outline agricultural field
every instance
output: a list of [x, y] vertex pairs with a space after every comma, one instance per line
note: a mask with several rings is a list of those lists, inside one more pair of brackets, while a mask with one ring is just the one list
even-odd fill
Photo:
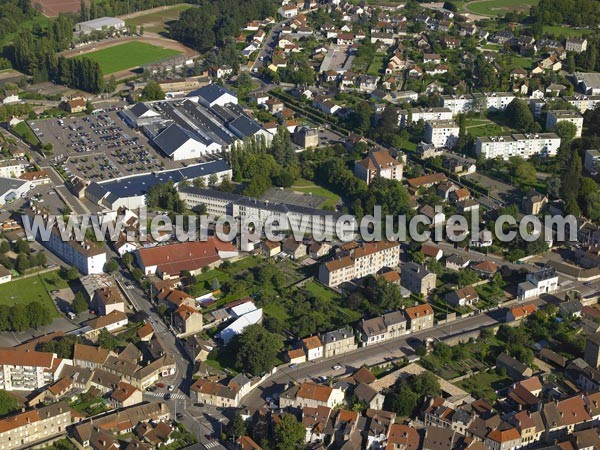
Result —
[[464, 4], [464, 8], [468, 11], [477, 14], [491, 17], [502, 16], [510, 11], [520, 11], [524, 12], [528, 11], [531, 6], [537, 4], [537, 0], [483, 0], [481, 1], [476, 1]]
[[193, 5], [187, 4], [178, 4], [163, 8], [149, 13], [136, 15], [130, 18], [126, 17], [123, 18], [127, 25], [134, 27], [144, 26], [145, 31], [156, 33], [167, 33], [169, 24], [178, 19], [181, 12], [193, 7]]
[[142, 42], [133, 41], [87, 53], [84, 56], [98, 62], [104, 74], [105, 75], [151, 63], [174, 56], [179, 55], [178, 51], [157, 46]]

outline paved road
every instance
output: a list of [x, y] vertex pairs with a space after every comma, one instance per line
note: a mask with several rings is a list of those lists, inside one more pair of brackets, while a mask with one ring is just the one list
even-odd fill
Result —
[[[462, 319], [427, 330], [372, 346], [360, 348], [354, 351], [338, 357], [315, 362], [310, 362], [299, 365], [292, 369], [288, 366], [281, 366], [277, 373], [263, 382], [243, 399], [242, 405], [252, 408], [258, 408], [265, 404], [266, 398], [276, 393], [281, 393], [287, 384], [316, 378], [322, 376], [341, 376], [365, 365], [369, 366], [415, 354], [415, 341], [430, 338], [443, 340], [453, 336], [464, 334], [499, 323], [502, 319], [503, 313], [499, 310]], [[337, 364], [343, 366], [345, 370], [334, 371], [332, 367]]]

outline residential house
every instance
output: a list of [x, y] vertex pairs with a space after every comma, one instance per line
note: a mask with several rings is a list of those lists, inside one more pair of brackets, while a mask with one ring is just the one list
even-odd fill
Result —
[[477, 292], [473, 286], [466, 286], [466, 287], [458, 289], [449, 293], [445, 296], [445, 300], [450, 304], [454, 306], [471, 306], [475, 304], [479, 301], [479, 296]]
[[526, 282], [519, 283], [517, 293], [518, 299], [522, 301], [541, 296], [540, 295], [554, 293], [559, 289], [558, 276], [555, 269], [551, 268], [547, 268], [526, 275]]
[[282, 409], [291, 408], [301, 409], [307, 407], [317, 408], [320, 407], [327, 407], [332, 408], [343, 403], [344, 399], [344, 392], [340, 389], [322, 385], [315, 384], [311, 382], [306, 382], [293, 386], [281, 394], [280, 399], [280, 406]]
[[307, 361], [310, 361], [324, 357], [323, 356], [323, 344], [318, 336], [312, 336], [307, 338], [302, 339], [302, 346], [305, 352], [307, 357]]
[[421, 304], [415, 306], [406, 308], [405, 311], [409, 322], [407, 328], [411, 332], [415, 332], [427, 329], [432, 328], [434, 324], [434, 314], [432, 306], [429, 304]]
[[396, 311], [366, 320], [363, 319], [357, 327], [361, 337], [362, 346], [368, 346], [405, 335], [409, 329], [407, 326], [407, 321], [403, 311]]
[[109, 287], [103, 287], [95, 291], [94, 298], [94, 303], [98, 310], [98, 314], [104, 316], [109, 314], [114, 311], [119, 311], [125, 314], [125, 300], [119, 288], [115, 286], [111, 286]]
[[533, 373], [532, 369], [514, 358], [503, 352], [498, 355], [496, 359], [496, 367], [499, 369], [505, 369], [508, 376], [515, 380], [520, 380], [531, 377]]
[[347, 327], [325, 333], [321, 335], [321, 341], [323, 344], [323, 355], [325, 358], [329, 358], [350, 352], [357, 349], [357, 345], [353, 331], [351, 328]]
[[510, 307], [507, 312], [506, 318], [506, 322], [520, 321], [521, 320], [537, 311], [537, 307], [532, 304], [528, 305], [521, 305]]
[[402, 267], [401, 274], [401, 284], [412, 292], [426, 296], [436, 287], [436, 280], [437, 278], [435, 273], [428, 270], [426, 267], [413, 262], [409, 262]]

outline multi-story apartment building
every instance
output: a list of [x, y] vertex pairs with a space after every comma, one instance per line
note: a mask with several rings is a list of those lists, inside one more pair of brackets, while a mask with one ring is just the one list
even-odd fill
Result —
[[0, 448], [5, 450], [25, 448], [29, 448], [48, 440], [66, 433], [66, 428], [72, 424], [73, 420], [71, 409], [65, 402], [59, 402], [37, 409], [21, 412], [15, 415], [4, 418], [0, 420]]
[[207, 213], [217, 216], [229, 215], [240, 220], [257, 220], [264, 224], [267, 220], [279, 222], [281, 230], [301, 229], [305, 227], [309, 233], [333, 236], [336, 229], [336, 223], [341, 214], [335, 212], [321, 210], [289, 204], [281, 204], [257, 200], [252, 198], [210, 189], [186, 187], [179, 190], [179, 197], [184, 200], [188, 208], [193, 209], [204, 204]]
[[439, 121], [428, 121], [425, 125], [425, 142], [432, 144], [437, 148], [445, 147], [448, 148], [452, 148], [457, 144], [459, 133], [459, 126], [452, 120], [441, 120]]
[[355, 338], [352, 328], [343, 328], [325, 333], [320, 337], [323, 344], [324, 351], [323, 352], [323, 356], [327, 358], [343, 354], [357, 349]]
[[582, 114], [589, 110], [597, 109], [596, 108], [600, 103], [600, 95], [585, 95], [578, 94], [571, 96], [564, 96], [561, 98], [577, 108]]
[[452, 112], [449, 108], [443, 107], [435, 107], [431, 108], [411, 108], [407, 110], [400, 110], [398, 113], [398, 125], [402, 128], [409, 126], [422, 120], [425, 122], [427, 121], [450, 120], [452, 119]]
[[584, 166], [587, 171], [591, 173], [592, 172], [597, 172], [600, 166], [599, 167], [598, 161], [600, 161], [600, 151], [593, 149], [589, 149], [591, 150], [586, 150], [584, 162]]
[[6, 391], [19, 390], [32, 391], [43, 387], [56, 381], [57, 377], [65, 363], [63, 359], [57, 364], [57, 355], [53, 353], [19, 350], [11, 348], [0, 348], [0, 387]]
[[442, 95], [442, 106], [451, 110], [453, 115], [463, 114], [473, 110], [480, 111], [503, 111], [515, 99], [515, 94], [508, 92], [494, 92], [490, 93], [481, 93], [462, 95], [458, 96], [454, 95]]
[[583, 124], [583, 117], [580, 112], [569, 110], [551, 110], [547, 112], [546, 121], [546, 130], [551, 131], [555, 131], [558, 123], [563, 122], [569, 122], [574, 124], [576, 128], [576, 132], [575, 137], [579, 138], [582, 134]]
[[399, 181], [402, 180], [404, 163], [392, 157], [388, 150], [380, 150], [378, 151], [370, 151], [366, 158], [355, 163], [354, 172], [356, 176], [364, 180], [368, 185], [376, 177], [380, 177]]
[[475, 143], [476, 154], [487, 159], [501, 158], [507, 160], [514, 155], [526, 159], [538, 154], [544, 156], [555, 156], [560, 144], [561, 140], [559, 136], [553, 133], [543, 133], [541, 134], [514, 134], [510, 136], [500, 136], [478, 137]]
[[324, 284], [330, 287], [333, 287], [356, 278], [361, 278], [375, 273], [385, 267], [394, 267], [398, 265], [400, 261], [400, 245], [396, 242], [390, 242], [382, 241], [365, 243], [350, 250], [343, 250], [340, 255], [334, 259], [324, 263], [319, 268], [319, 280]]
[[[103, 273], [104, 267], [107, 261], [107, 256], [104, 247], [89, 240], [85, 239], [80, 242], [74, 239], [63, 239], [58, 228], [54, 226], [48, 236], [43, 236], [41, 230], [34, 238], [40, 240], [42, 244], [70, 265], [74, 266], [82, 273], [86, 275]], [[36, 229], [31, 226], [36, 215], [40, 215], [44, 220], [48, 219], [48, 214], [42, 210], [38, 210], [34, 205], [27, 213], [31, 221], [29, 227], [32, 230]]]
[[6, 160], [0, 161], [0, 178], [18, 178], [25, 172], [26, 166], [23, 160], [10, 159]]

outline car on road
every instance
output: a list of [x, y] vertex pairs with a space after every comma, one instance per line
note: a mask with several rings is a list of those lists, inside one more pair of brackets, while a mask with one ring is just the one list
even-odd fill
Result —
[[169, 385], [168, 387], [168, 391], [171, 392], [174, 390], [174, 385]]
[[176, 413], [176, 418], [179, 419], [183, 418], [183, 414], [181, 413]]
[[171, 394], [169, 393], [165, 393], [164, 397], [163, 397], [165, 401], [166, 401], [170, 400], [171, 396]]
[[342, 369], [342, 366], [340, 365], [334, 365], [332, 368], [332, 369], [337, 371], [338, 370]]
[[289, 365], [289, 368], [294, 369], [298, 366], [297, 365], [296, 363], [293, 363]]
[[159, 388], [163, 388], [165, 387], [164, 383], [160, 382], [155, 384], [157, 385], [156, 386]]

